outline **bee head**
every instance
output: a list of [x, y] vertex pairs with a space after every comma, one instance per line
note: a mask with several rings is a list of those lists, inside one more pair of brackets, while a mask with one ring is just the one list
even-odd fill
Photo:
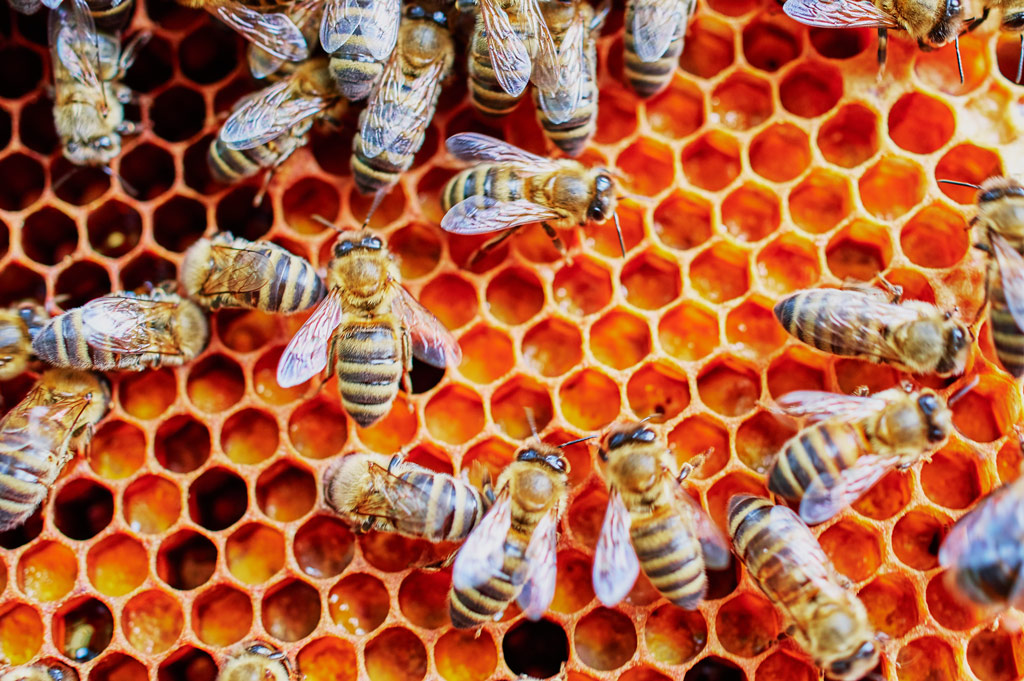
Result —
[[925, 38], [919, 40], [919, 44], [922, 49], [928, 51], [940, 47], [953, 40], [959, 35], [963, 21], [963, 0], [938, 0], [936, 7], [939, 12], [937, 20]]
[[600, 223], [606, 221], [614, 211], [616, 203], [614, 192], [615, 186], [610, 174], [605, 171], [600, 171], [595, 178], [593, 185], [593, 195], [587, 211], [587, 218], [592, 221]]
[[343, 232], [339, 237], [333, 251], [334, 257], [343, 257], [355, 251], [381, 251], [384, 246], [383, 240], [379, 237], [367, 232]]
[[570, 466], [567, 460], [557, 448], [540, 445], [536, 446], [527, 447], [519, 451], [515, 460], [522, 462], [532, 462], [541, 463], [556, 473], [562, 475], [569, 473]]
[[936, 367], [937, 373], [961, 373], [966, 365], [971, 345], [973, 341], [973, 335], [970, 330], [960, 323], [952, 319], [948, 321], [944, 339], [944, 352], [942, 358]]
[[951, 415], [946, 405], [942, 403], [933, 391], [924, 391], [917, 401], [918, 407], [925, 420], [927, 428], [927, 438], [929, 442], [935, 443], [943, 441], [948, 436], [951, 426]]
[[859, 647], [852, 655], [832, 662], [828, 667], [827, 673], [829, 677], [843, 681], [852, 681], [861, 679], [877, 666], [879, 658], [879, 650], [875, 641], [869, 640]]
[[79, 139], [72, 139], [67, 141], [64, 146], [64, 156], [75, 165], [100, 166], [108, 165], [121, 151], [121, 136], [115, 133], [110, 133], [94, 138], [85, 140]]
[[1003, 31], [1019, 33], [1024, 29], [1024, 11], [1017, 12], [1005, 13], [1002, 17], [1000, 26]]
[[631, 424], [612, 428], [601, 440], [598, 452], [602, 461], [607, 462], [614, 451], [632, 444], [648, 444], [656, 441], [656, 433], [642, 424]]

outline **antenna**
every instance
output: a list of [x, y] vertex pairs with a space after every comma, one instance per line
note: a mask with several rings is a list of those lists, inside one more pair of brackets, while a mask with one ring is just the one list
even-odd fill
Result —
[[361, 228], [365, 229], [368, 227], [370, 220], [382, 201], [386, 193], [384, 189], [380, 189], [375, 193], [374, 198], [366, 217]]
[[981, 186], [974, 184], [965, 182], [950, 180], [940, 179], [936, 182], [943, 184], [947, 184], [972, 188], [976, 190], [981, 190]]
[[959, 42], [959, 35], [954, 40], [955, 50], [960, 81], [962, 85], [964, 82], [964, 75], [961, 57]]
[[524, 411], [534, 438], [539, 440], [540, 439], [537, 431], [534, 416], [533, 409], [529, 407], [524, 407]]
[[1024, 71], [1024, 32], [1021, 35], [1021, 45], [1017, 71], [1016, 76], [1015, 83], [1020, 84], [1022, 76], [1022, 71]]
[[613, 212], [613, 218], [616, 229], [621, 251], [624, 258], [626, 257], [626, 250], [625, 248], [623, 234], [621, 229], [621, 225], [616, 210], [616, 212]]
[[586, 437], [580, 438], [563, 443], [557, 446], [558, 449], [560, 449], [592, 439], [596, 437], [595, 435], [591, 435]]
[[343, 231], [337, 226], [333, 223], [325, 218], [317, 214], [314, 214], [309, 217], [315, 221], [339, 233]]
[[947, 400], [947, 404], [951, 406], [962, 398], [975, 387], [976, 387], [980, 380], [980, 376], [976, 374], [972, 378], [963, 385]]

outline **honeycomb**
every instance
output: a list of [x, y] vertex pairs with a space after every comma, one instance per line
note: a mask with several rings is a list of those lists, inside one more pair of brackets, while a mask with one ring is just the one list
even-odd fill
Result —
[[[1013, 83], [1019, 43], [987, 26], [961, 40], [965, 77], [961, 85], [950, 49], [925, 54], [898, 37], [890, 42], [886, 75], [878, 80], [872, 31], [807, 29], [786, 18], [771, 0], [708, 0], [699, 6], [674, 81], [658, 98], [640, 102], [622, 83], [622, 7], [615, 6], [600, 42], [601, 105], [598, 132], [583, 159], [617, 168], [629, 197], [620, 205], [627, 257], [608, 224], [566, 234], [572, 257], [563, 260], [539, 228], [529, 228], [468, 270], [465, 263], [484, 238], [448, 236], [439, 230], [439, 190], [456, 169], [440, 142], [455, 131], [489, 131], [537, 153], [545, 147], [529, 101], [492, 129], [479, 122], [467, 102], [464, 66], [445, 91], [416, 163], [369, 221], [389, 239], [409, 288], [459, 337], [466, 359], [447, 374], [416, 365], [412, 395], [399, 397], [389, 417], [360, 431], [342, 412], [333, 382], [280, 389], [273, 376], [284, 345], [303, 320], [245, 311], [216, 312], [209, 349], [187, 367], [113, 376], [114, 400], [87, 454], [68, 466], [43, 508], [22, 528], [0, 535], [0, 653], [11, 665], [47, 658], [66, 661], [90, 681], [212, 681], [225, 654], [245, 640], [263, 639], [285, 650], [305, 681], [482, 681], [553, 675], [566, 660], [571, 681], [814, 681], [818, 673], [793, 642], [782, 637], [779, 616], [739, 566], [712, 574], [710, 598], [694, 613], [664, 603], [643, 577], [620, 608], [601, 608], [590, 587], [591, 560], [607, 496], [592, 453], [584, 443], [570, 447], [572, 495], [562, 527], [556, 597], [545, 620], [531, 624], [514, 609], [476, 635], [451, 629], [445, 600], [451, 572], [424, 569], [437, 552], [425, 542], [378, 534], [354, 535], [332, 516], [319, 494], [325, 468], [340, 451], [408, 452], [412, 461], [446, 473], [479, 461], [497, 472], [530, 434], [528, 407], [547, 440], [557, 443], [661, 410], [658, 426], [679, 463], [714, 447], [690, 481], [720, 526], [731, 494], [763, 491], [767, 462], [794, 429], [773, 414], [773, 399], [793, 389], [887, 389], [902, 377], [890, 368], [826, 356], [790, 340], [771, 315], [774, 302], [795, 289], [884, 275], [912, 297], [959, 309], [968, 320], [978, 311], [984, 262], [970, 247], [971, 190], [935, 183], [938, 178], [970, 182], [1023, 169], [1019, 147], [1024, 91]], [[239, 39], [203, 13], [155, 0], [136, 8], [135, 27], [154, 31], [125, 82], [139, 94], [127, 114], [144, 125], [112, 167], [125, 184], [97, 169], [74, 169], [61, 157], [52, 123], [44, 16], [0, 15], [0, 304], [54, 298], [64, 310], [103, 294], [175, 277], [184, 249], [217, 228], [250, 239], [265, 237], [324, 266], [335, 234], [314, 216], [350, 226], [364, 221], [371, 200], [355, 192], [348, 164], [355, 115], [338, 131], [322, 131], [279, 172], [257, 207], [258, 179], [232, 188], [210, 180], [205, 149], [236, 98], [253, 89]], [[945, 589], [935, 554], [945, 532], [980, 496], [1017, 475], [1022, 456], [1012, 431], [1021, 407], [1020, 391], [996, 363], [986, 323], [970, 365], [980, 382], [954, 407], [956, 434], [928, 463], [890, 474], [852, 508], [814, 530], [839, 572], [850, 580], [886, 641], [880, 677], [908, 681], [1011, 681], [1024, 675], [1024, 634], [1009, 621], [995, 625], [959, 605]], [[16, 404], [35, 379], [30, 373], [0, 385], [4, 405]], [[923, 380], [948, 394], [951, 381]]]

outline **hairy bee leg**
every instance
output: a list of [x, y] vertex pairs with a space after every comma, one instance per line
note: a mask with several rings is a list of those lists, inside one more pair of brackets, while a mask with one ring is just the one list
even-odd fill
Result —
[[494, 239], [486, 243], [476, 250], [470, 258], [468, 262], [468, 266], [472, 266], [481, 260], [491, 251], [497, 247], [521, 228], [521, 226], [517, 226], [509, 229]]
[[878, 28], [878, 47], [877, 58], [879, 67], [878, 78], [880, 81], [884, 76], [887, 57], [887, 41], [888, 37], [886, 28]]
[[568, 257], [566, 246], [557, 233], [547, 222], [541, 222], [542, 227], [551, 240], [553, 244], [563, 258]]
[[895, 285], [890, 282], [882, 275], [878, 275], [877, 279], [882, 288], [890, 295], [892, 304], [899, 304], [902, 302], [903, 290], [902, 286]]

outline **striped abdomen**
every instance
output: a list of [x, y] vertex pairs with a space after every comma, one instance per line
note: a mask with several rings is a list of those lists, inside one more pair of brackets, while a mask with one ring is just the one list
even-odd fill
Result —
[[278, 163], [281, 156], [279, 145], [272, 142], [252, 148], [243, 150], [232, 149], [226, 146], [218, 136], [211, 144], [208, 155], [208, 164], [212, 175], [215, 180], [225, 183], [231, 183], [254, 176], [264, 169], [272, 167]]
[[40, 358], [53, 366], [65, 368], [106, 370], [141, 370], [146, 367], [175, 366], [183, 364], [186, 358], [181, 355], [164, 355], [156, 353], [122, 354], [103, 348], [94, 347], [86, 342], [86, 331], [83, 321], [83, 313], [80, 308], [70, 310], [59, 316], [54, 318], [42, 328], [33, 341], [33, 349]]
[[272, 312], [290, 313], [306, 309], [318, 303], [325, 295], [326, 289], [312, 264], [300, 257], [292, 255], [284, 249], [272, 248], [263, 248], [259, 250], [270, 259], [273, 276], [268, 284], [257, 290], [238, 293], [226, 292], [204, 297], [204, 304], [211, 309], [217, 309], [224, 306], [235, 307], [242, 306]]
[[[41, 448], [38, 434], [19, 429], [14, 432], [0, 432], [0, 532], [21, 525], [43, 501], [67, 459], [48, 449]], [[54, 449], [60, 446], [54, 442]]]
[[684, 519], [669, 506], [654, 514], [632, 514], [630, 536], [642, 569], [651, 582], [666, 599], [685, 609], [695, 609], [705, 596], [707, 589], [707, 581], [701, 545]]
[[[820, 350], [836, 355], [853, 356], [867, 355], [865, 349], [871, 347], [872, 343], [869, 338], [887, 337], [890, 333], [876, 316], [863, 313], [875, 308], [863, 305], [850, 305], [850, 292], [840, 290], [823, 289], [796, 294], [782, 300], [774, 308], [775, 316], [786, 331], [801, 341]], [[849, 328], [836, 328], [837, 324]]]
[[[376, 59], [372, 54], [370, 42], [373, 38], [367, 36], [361, 28], [357, 28], [341, 47], [330, 55], [329, 71], [343, 97], [350, 101], [362, 100], [369, 96], [375, 84], [382, 74], [390, 54], [383, 59]], [[373, 8], [369, 2], [350, 3], [348, 10], [350, 21], [361, 26], [370, 26], [375, 23]], [[361, 15], [358, 21], [354, 18]]]
[[992, 274], [989, 286], [989, 297], [990, 303], [989, 316], [992, 338], [998, 359], [1005, 369], [1017, 379], [1024, 375], [1024, 332], [1016, 324], [1011, 313], [1008, 309], [1001, 279], [995, 265], [992, 265]]
[[790, 500], [800, 499], [812, 482], [824, 474], [838, 480], [840, 471], [852, 466], [869, 447], [863, 428], [859, 424], [834, 421], [825, 421], [805, 428], [784, 444], [769, 475], [768, 486], [772, 492]]
[[97, 28], [101, 31], [109, 33], [117, 33], [124, 29], [130, 22], [133, 16], [134, 0], [88, 0], [89, 9]]
[[375, 320], [353, 320], [339, 327], [331, 337], [329, 363], [337, 377], [342, 405], [353, 419], [362, 427], [368, 427], [388, 413], [397, 394], [404, 369], [402, 348], [399, 339], [400, 330], [387, 321]]
[[413, 470], [400, 474], [401, 478], [421, 491], [429, 497], [428, 509], [425, 517], [400, 516], [395, 519], [396, 530], [402, 534], [423, 537], [432, 541], [459, 541], [464, 540], [482, 518], [485, 508], [480, 492], [465, 482], [452, 476], [428, 471]]
[[469, 93], [472, 104], [481, 114], [494, 117], [507, 115], [515, 108], [525, 92], [515, 96], [506, 92], [496, 79], [482, 20], [478, 15], [470, 41], [468, 52]]
[[479, 195], [488, 196], [501, 201], [513, 201], [524, 197], [526, 189], [522, 178], [518, 176], [510, 164], [481, 164], [462, 171], [452, 178], [445, 187], [441, 197], [443, 210], [446, 212], [456, 204], [469, 197]]
[[496, 616], [503, 612], [519, 593], [520, 586], [512, 583], [509, 576], [516, 574], [522, 564], [530, 535], [516, 531], [514, 522], [513, 527], [506, 539], [504, 546], [504, 559], [501, 574], [493, 576], [483, 584], [463, 590], [452, 588], [449, 600], [450, 619], [455, 628], [474, 628], [488, 622], [493, 622]]
[[[584, 48], [585, 60], [582, 73], [583, 83], [579, 101], [576, 110], [570, 119], [561, 123], [554, 123], [545, 115], [539, 104], [539, 90], [534, 88], [534, 99], [537, 106], [538, 119], [548, 138], [567, 155], [575, 157], [581, 153], [596, 131], [598, 110], [597, 63], [596, 41], [588, 34]], [[555, 45], [561, 45], [562, 35], [554, 35]], [[585, 15], [592, 16], [592, 12], [588, 11]]]
[[[633, 30], [634, 20], [633, 2], [629, 2], [626, 9], [624, 43], [624, 72], [634, 91], [640, 96], [646, 98], [654, 96], [668, 86], [676, 69], [682, 51], [686, 26], [677, 27], [675, 37], [661, 57], [651, 62], [643, 62], [636, 53], [636, 41]], [[684, 14], [684, 21], [688, 18]]]

